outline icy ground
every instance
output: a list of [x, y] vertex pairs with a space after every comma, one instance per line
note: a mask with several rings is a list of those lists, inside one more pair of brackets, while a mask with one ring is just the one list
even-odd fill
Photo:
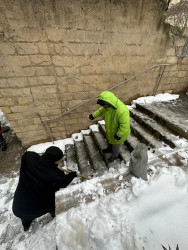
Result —
[[[79, 249], [90, 250], [142, 250], [163, 250], [162, 245], [166, 246], [170, 245], [172, 250], [176, 249], [177, 243], [180, 250], [188, 250], [188, 179], [188, 143], [180, 141], [180, 143], [176, 149], [184, 167], [173, 166], [169, 167], [163, 163], [159, 165], [149, 165], [150, 173], [146, 181], [132, 177], [130, 182], [125, 185], [129, 188], [123, 188], [117, 192], [108, 196], [103, 195], [103, 188], [99, 185], [92, 187], [95, 183], [95, 180], [85, 182], [76, 185], [82, 186], [85, 190], [92, 192], [92, 188], [100, 192], [101, 197], [89, 204], [83, 204], [79, 207], [70, 209], [66, 212], [59, 214], [53, 219], [47, 214], [35, 220], [32, 224], [31, 229], [27, 232], [23, 231], [20, 220], [13, 215], [11, 209], [13, 196], [18, 180], [18, 172], [12, 172], [9, 177], [1, 176], [0, 179], [0, 250], [28, 250], [32, 249], [43, 250], [56, 250], [56, 243], [59, 250], [75, 250]], [[47, 143], [35, 145], [28, 149], [41, 153], [53, 143]], [[55, 142], [63, 151], [66, 143], [70, 143], [71, 139], [66, 139]], [[126, 172], [127, 166], [120, 166], [118, 170], [121, 178], [121, 173]], [[169, 148], [161, 150], [165, 157], [169, 158]], [[155, 154], [149, 154], [149, 161], [156, 156]], [[64, 190], [58, 192], [66, 192], [74, 186], [70, 186]], [[168, 95], [169, 99], [174, 97], [174, 95]], [[166, 101], [168, 97], [164, 95]]]

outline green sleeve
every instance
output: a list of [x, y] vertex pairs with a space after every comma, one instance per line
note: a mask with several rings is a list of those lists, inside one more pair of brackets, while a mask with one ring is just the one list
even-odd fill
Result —
[[105, 109], [106, 108], [102, 107], [100, 108], [92, 114], [94, 118], [97, 118], [103, 116]]

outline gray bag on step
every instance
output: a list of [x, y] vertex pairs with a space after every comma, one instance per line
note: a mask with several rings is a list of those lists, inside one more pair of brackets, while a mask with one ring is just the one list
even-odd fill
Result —
[[134, 175], [139, 178], [143, 178], [142, 179], [147, 181], [147, 168], [148, 158], [147, 151], [147, 147], [146, 145], [142, 143], [138, 143], [134, 150], [131, 153], [130, 165], [129, 165], [131, 173]]

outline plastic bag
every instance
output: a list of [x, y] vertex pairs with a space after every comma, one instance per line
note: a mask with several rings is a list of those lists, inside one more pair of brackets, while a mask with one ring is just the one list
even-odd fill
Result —
[[139, 143], [131, 153], [130, 165], [129, 165], [131, 173], [137, 177], [147, 181], [147, 165], [148, 161], [147, 146], [145, 144], [141, 143]]

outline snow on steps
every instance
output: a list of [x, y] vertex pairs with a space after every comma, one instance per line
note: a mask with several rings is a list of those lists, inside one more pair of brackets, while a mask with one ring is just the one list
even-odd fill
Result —
[[[130, 185], [130, 179], [133, 177], [128, 168], [131, 152], [139, 142], [145, 143], [148, 147], [149, 162], [148, 163], [148, 170], [155, 166], [159, 167], [163, 164], [170, 166], [174, 165], [182, 167], [184, 166], [177, 145], [182, 145], [183, 148], [188, 146], [187, 140], [178, 136], [177, 133], [178, 129], [173, 130], [174, 126], [166, 126], [166, 118], [164, 119], [153, 111], [154, 110], [139, 104], [140, 105], [136, 105], [136, 109], [130, 109], [131, 119], [131, 127], [132, 131], [127, 141], [120, 148], [123, 161], [117, 160], [113, 163], [108, 163], [109, 154], [103, 154], [102, 150], [108, 146], [105, 137], [105, 126], [104, 121], [99, 121], [97, 125], [91, 125], [88, 130], [84, 130], [77, 134], [73, 134], [74, 145], [66, 145], [66, 160], [65, 164], [67, 168], [73, 167], [72, 170], [77, 170], [83, 175], [92, 177], [90, 181], [90, 190], [85, 190], [85, 183], [83, 182], [76, 185], [71, 185], [68, 189], [63, 189], [56, 194], [56, 213], [58, 214], [67, 210], [73, 207], [79, 206], [83, 202], [90, 202], [101, 196], [109, 194], [127, 186]], [[87, 182], [87, 189], [88, 187], [88, 180]], [[84, 181], [82, 178], [80, 181]]]

